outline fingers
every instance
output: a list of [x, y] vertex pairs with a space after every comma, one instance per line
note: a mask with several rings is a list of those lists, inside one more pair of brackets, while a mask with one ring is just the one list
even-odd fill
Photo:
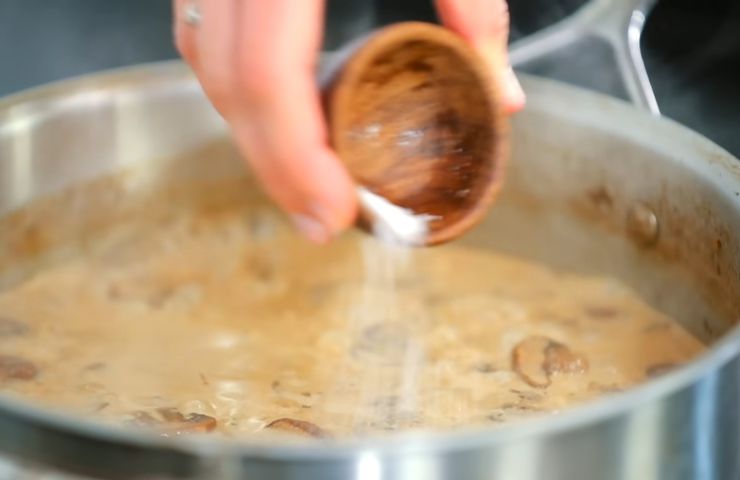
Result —
[[197, 63], [194, 31], [192, 26], [187, 24], [184, 20], [186, 7], [188, 0], [173, 0], [173, 29], [175, 45], [179, 53], [187, 63], [193, 66]]
[[296, 214], [299, 227], [312, 226], [308, 231], [316, 240], [317, 220], [331, 235], [351, 224], [356, 216], [354, 185], [343, 166], [329, 147], [316, 82], [315, 66], [321, 40], [323, 12], [323, 2], [318, 0], [273, 0], [267, 1], [243, 1], [239, 19], [238, 43], [240, 50], [237, 66], [238, 90], [249, 114], [240, 121], [237, 136], [253, 160], [252, 164], [272, 195], [287, 209]]
[[[207, 95], [230, 125], [239, 149], [246, 157], [268, 193], [282, 208], [292, 215], [299, 229], [313, 241], [324, 242], [354, 222], [357, 209], [353, 182], [339, 160], [328, 145], [326, 129], [315, 78], [315, 64], [320, 46], [324, 3], [320, 0], [270, 0], [201, 0], [202, 20], [198, 28], [188, 30], [187, 25], [178, 25], [175, 30], [178, 48], [195, 71]], [[175, 6], [182, 9], [182, 0], [177, 0]]]
[[235, 62], [237, 21], [234, 16], [240, 0], [200, 0], [198, 4], [201, 12], [201, 22], [194, 31], [196, 56], [197, 63], [192, 65], [204, 91], [218, 111], [228, 120], [232, 117], [232, 110], [239, 107], [234, 98], [236, 92], [235, 71]]
[[436, 6], [442, 21], [446, 26], [460, 35], [473, 45], [486, 60], [502, 86], [506, 110], [511, 114], [519, 110], [525, 105], [525, 95], [509, 63], [508, 56], [509, 14], [506, 0], [436, 0]]

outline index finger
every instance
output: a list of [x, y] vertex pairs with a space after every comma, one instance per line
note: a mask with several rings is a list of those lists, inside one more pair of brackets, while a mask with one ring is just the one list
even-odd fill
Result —
[[489, 65], [494, 75], [498, 76], [503, 89], [504, 99], [507, 111], [513, 113], [523, 108], [525, 101], [525, 95], [510, 65], [508, 57], [509, 15], [507, 0], [435, 0], [436, 6], [442, 21], [446, 26], [460, 35], [476, 48]]
[[320, 46], [324, 2], [318, 0], [240, 1], [236, 47], [237, 77], [237, 99], [243, 108], [236, 109], [231, 122], [237, 141], [270, 194], [287, 210], [295, 215], [304, 230], [307, 222], [318, 222], [330, 236], [354, 222], [356, 211], [354, 184], [341, 162], [330, 148], [316, 78], [316, 63]]

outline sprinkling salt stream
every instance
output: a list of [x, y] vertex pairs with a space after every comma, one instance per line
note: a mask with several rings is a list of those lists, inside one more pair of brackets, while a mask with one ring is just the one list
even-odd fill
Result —
[[[365, 362], [382, 362], [390, 368], [368, 368], [360, 378], [346, 378], [340, 370], [337, 376], [340, 383], [348, 382], [357, 384], [360, 392], [348, 419], [348, 430], [361, 431], [382, 426], [392, 429], [399, 427], [399, 422], [410, 421], [419, 414], [417, 402], [419, 375], [424, 362], [424, 351], [414, 334], [421, 322], [420, 314], [402, 309], [403, 301], [399, 293], [399, 281], [412, 265], [412, 247], [423, 245], [428, 231], [428, 222], [434, 217], [427, 215], [416, 215], [409, 210], [400, 207], [364, 188], [358, 188], [358, 195], [363, 214], [370, 224], [373, 235], [364, 239], [361, 245], [364, 274], [360, 288], [347, 299], [347, 314], [348, 329], [355, 340], [361, 339], [374, 329], [384, 332], [370, 342], [376, 350], [374, 355], [358, 360]], [[398, 335], [402, 338], [388, 338], [392, 335]], [[342, 390], [342, 385], [337, 385], [338, 392]], [[354, 352], [346, 352], [350, 358]]]
[[[366, 312], [372, 312], [370, 321], [401, 325], [399, 331], [411, 334], [416, 326], [413, 318], [407, 317], [408, 312], [401, 312], [399, 306], [402, 300], [398, 296], [398, 281], [400, 276], [410, 265], [410, 254], [413, 247], [424, 244], [428, 230], [428, 224], [434, 217], [430, 215], [416, 215], [411, 211], [395, 205], [384, 198], [360, 186], [358, 193], [363, 212], [371, 223], [371, 228], [374, 238], [368, 238], [363, 243], [363, 257], [365, 268], [365, 282], [366, 288], [363, 294]], [[371, 398], [391, 386], [397, 386], [397, 392], [388, 391], [389, 395], [397, 394], [398, 402], [392, 402], [385, 411], [375, 412], [371, 415], [390, 417], [374, 419], [378, 422], [393, 424], [417, 413], [417, 392], [418, 376], [423, 360], [424, 353], [412, 334], [407, 341], [403, 343], [403, 350], [398, 353], [399, 370], [391, 374], [391, 378], [379, 379], [376, 385], [369, 384], [370, 391], [363, 393], [363, 400]], [[377, 292], [385, 298], [373, 298], [373, 292]], [[384, 299], [386, 304], [382, 305]]]

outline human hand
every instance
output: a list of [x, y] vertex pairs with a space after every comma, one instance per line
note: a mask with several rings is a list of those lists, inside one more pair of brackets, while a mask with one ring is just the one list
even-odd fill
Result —
[[485, 59], [489, 66], [493, 75], [499, 77], [498, 82], [503, 90], [502, 95], [506, 111], [511, 114], [523, 109], [525, 102], [525, 95], [510, 65], [508, 56], [509, 16], [507, 0], [435, 0], [436, 7], [442, 21], [445, 26], [459, 35], [478, 51], [479, 55]]
[[[179, 52], [194, 71], [207, 96], [229, 125], [237, 145], [268, 193], [293, 219], [298, 229], [311, 240], [322, 244], [353, 224], [357, 213], [355, 186], [350, 176], [329, 145], [316, 78], [316, 67], [321, 41], [324, 0], [203, 0], [199, 3], [201, 20], [197, 26], [183, 21], [189, 0], [174, 0], [175, 40]], [[470, 42], [486, 59], [494, 72], [502, 72], [507, 111], [514, 112], [524, 105], [524, 97], [507, 61], [508, 11], [505, 0], [436, 0], [437, 6], [444, 24]]]

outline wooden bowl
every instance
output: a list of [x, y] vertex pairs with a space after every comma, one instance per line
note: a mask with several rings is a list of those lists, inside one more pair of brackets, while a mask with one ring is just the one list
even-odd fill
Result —
[[431, 216], [426, 245], [438, 244], [456, 238], [481, 220], [500, 188], [508, 152], [508, 122], [499, 99], [499, 89], [481, 58], [459, 37], [447, 29], [427, 23], [409, 22], [382, 28], [355, 44], [333, 70], [324, 87], [324, 106], [329, 126], [331, 144], [347, 167], [356, 182], [398, 206]]

